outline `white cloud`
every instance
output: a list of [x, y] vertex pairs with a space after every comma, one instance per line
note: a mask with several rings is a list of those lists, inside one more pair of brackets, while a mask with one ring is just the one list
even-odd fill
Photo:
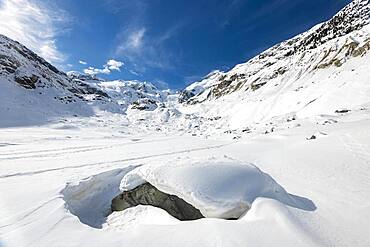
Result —
[[79, 60], [79, 63], [83, 65], [87, 65], [87, 62], [83, 61], [84, 60]]
[[117, 54], [128, 52], [130, 53], [132, 52], [136, 52], [140, 51], [141, 48], [143, 43], [146, 30], [145, 28], [140, 28], [142, 29], [137, 29], [131, 32], [126, 39], [124, 39], [118, 47], [116, 51]]
[[112, 59], [108, 60], [108, 61], [105, 66], [109, 67], [107, 68], [111, 70], [116, 70], [120, 71], [120, 66], [121, 68], [124, 64], [123, 62], [114, 60], [115, 59]]
[[111, 71], [107, 68], [99, 69], [91, 67], [88, 68], [83, 70], [85, 74], [91, 75], [104, 74], [110, 74]]
[[114, 60], [115, 59], [109, 59], [106, 64], [103, 65], [103, 68], [99, 69], [99, 68], [90, 67], [86, 69], [83, 70], [84, 73], [89, 75], [106, 74], [110, 74], [112, 70], [115, 70], [120, 71], [120, 69], [124, 64], [123, 62]]
[[65, 60], [65, 56], [58, 48], [56, 44], [56, 34], [61, 32], [55, 27], [59, 24], [67, 22], [65, 13], [60, 10], [57, 11], [47, 7], [41, 1], [33, 0], [0, 0], [0, 33], [18, 41], [26, 46], [51, 63], [60, 63]]

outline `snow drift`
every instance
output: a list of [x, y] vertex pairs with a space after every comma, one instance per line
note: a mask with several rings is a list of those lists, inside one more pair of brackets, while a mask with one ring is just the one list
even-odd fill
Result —
[[270, 176], [251, 164], [244, 164], [233, 161], [199, 161], [185, 165], [187, 164], [150, 165], [142, 166], [130, 172], [123, 177], [120, 187], [120, 191], [128, 191], [135, 188], [140, 185], [148, 182], [160, 190], [168, 194], [177, 196], [183, 199], [190, 204], [199, 209], [203, 216], [211, 218], [236, 219], [248, 211], [256, 198], [261, 197], [272, 198], [288, 205], [308, 209], [313, 209], [313, 205], [303, 201], [295, 199], [290, 195], [274, 180]]

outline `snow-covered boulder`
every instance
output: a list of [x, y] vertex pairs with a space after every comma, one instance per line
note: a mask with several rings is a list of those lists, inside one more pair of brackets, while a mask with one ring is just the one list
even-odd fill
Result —
[[285, 203], [292, 204], [292, 199], [288, 193], [268, 175], [253, 165], [247, 163], [243, 164], [233, 161], [217, 161], [196, 162], [189, 165], [150, 165], [142, 166], [130, 172], [123, 177], [120, 186], [120, 191], [130, 191], [147, 182], [154, 186], [158, 189], [168, 194], [177, 196], [201, 211], [203, 216], [207, 217], [228, 219], [233, 218], [238, 218], [249, 210], [254, 200], [259, 197], [273, 198]]

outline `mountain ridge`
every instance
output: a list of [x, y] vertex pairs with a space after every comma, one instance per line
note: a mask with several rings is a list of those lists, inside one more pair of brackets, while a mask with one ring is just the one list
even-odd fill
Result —
[[[291, 59], [289, 58], [317, 48], [326, 43], [349, 34], [354, 31], [357, 31], [370, 23], [370, 5], [368, 0], [354, 0], [335, 15], [327, 21], [316, 25], [309, 30], [292, 38], [275, 45], [244, 63], [238, 64], [234, 68], [227, 72], [216, 71], [212, 72], [202, 80], [194, 83], [190, 85], [181, 92], [179, 99], [179, 103], [194, 103], [201, 102], [207, 99], [217, 98], [223, 95], [228, 94], [249, 86], [253, 90], [257, 89], [266, 84], [268, 81], [286, 73], [288, 64], [274, 69], [273, 71], [268, 71], [268, 75], [263, 75], [263, 77], [256, 77], [255, 75], [274, 65], [277, 60]], [[365, 47], [368, 51], [369, 42]], [[357, 49], [353, 48], [353, 43], [351, 49]]]

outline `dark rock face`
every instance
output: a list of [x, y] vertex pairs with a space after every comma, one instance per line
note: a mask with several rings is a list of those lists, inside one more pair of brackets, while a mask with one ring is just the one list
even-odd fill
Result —
[[140, 205], [149, 205], [157, 207], [162, 209], [166, 211], [171, 215], [176, 218], [180, 220], [194, 220], [204, 218], [200, 211], [182, 199], [174, 195], [170, 195], [163, 192], [159, 190], [149, 183], [145, 183], [129, 191], [125, 191], [113, 199], [111, 207], [112, 211], [121, 211], [131, 207], [134, 207]]
[[149, 111], [155, 110], [158, 106], [157, 107], [157, 102], [154, 100], [145, 98], [143, 99], [139, 99], [139, 100], [132, 103], [132, 109], [142, 110]]
[[322, 25], [314, 32], [309, 35], [303, 39], [299, 46], [295, 47], [295, 50], [313, 49], [327, 41], [332, 39], [346, 35], [355, 30], [361, 29], [364, 25], [368, 24], [368, 21], [370, 17], [370, 5], [368, 1], [364, 0], [356, 0], [349, 4], [331, 19]]
[[[0, 34], [0, 76], [12, 81], [14, 80], [17, 84], [26, 89], [47, 88], [58, 88], [63, 96], [54, 98], [66, 103], [75, 102], [78, 100], [110, 100], [108, 94], [84, 82], [82, 79], [90, 80], [95, 78], [81, 75], [69, 78], [64, 72], [60, 71], [55, 67], [20, 43]], [[89, 96], [88, 99], [84, 96]]]
[[8, 73], [14, 73], [16, 70], [20, 65], [19, 63], [10, 57], [6, 55], [2, 54], [0, 54], [0, 69], [1, 67], [0, 73], [1, 75], [1, 71], [6, 71]]
[[314, 135], [310, 136], [312, 137], [307, 138], [307, 140], [313, 140], [318, 138]]
[[181, 103], [185, 103], [190, 99], [195, 96], [197, 95], [192, 91], [182, 90], [184, 91], [181, 91], [178, 98], [178, 102]]
[[336, 110], [335, 113], [340, 113], [341, 114], [350, 112], [350, 110], [344, 109], [340, 110]]
[[39, 77], [35, 75], [31, 75], [33, 76], [20, 76], [22, 77], [15, 76], [15, 81], [21, 86], [27, 89], [34, 89], [36, 88], [36, 84], [39, 80]]

